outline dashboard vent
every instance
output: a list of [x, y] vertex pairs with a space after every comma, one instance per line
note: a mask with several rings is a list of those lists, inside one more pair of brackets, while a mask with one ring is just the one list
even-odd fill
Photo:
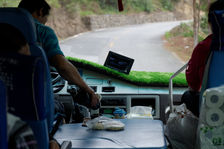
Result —
[[115, 92], [115, 87], [102, 87], [102, 92]]

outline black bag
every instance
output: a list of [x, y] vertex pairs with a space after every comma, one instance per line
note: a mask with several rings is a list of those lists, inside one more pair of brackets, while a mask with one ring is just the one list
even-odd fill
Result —
[[90, 113], [88, 108], [82, 105], [79, 105], [77, 102], [74, 107], [74, 109], [72, 113], [72, 122], [75, 123], [79, 123], [83, 122], [84, 118], [90, 118]]
[[201, 93], [192, 91], [186, 90], [188, 91], [185, 91], [181, 98], [181, 103], [185, 103], [185, 104], [188, 110], [189, 109], [195, 116], [199, 117], [199, 98], [200, 94]]
[[60, 113], [61, 114], [65, 114], [65, 111], [64, 106], [60, 101], [56, 100], [54, 100], [55, 114]]

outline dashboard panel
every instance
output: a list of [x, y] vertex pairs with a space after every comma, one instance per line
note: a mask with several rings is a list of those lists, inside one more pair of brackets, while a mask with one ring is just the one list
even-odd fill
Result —
[[[156, 119], [165, 120], [165, 109], [169, 104], [169, 97], [168, 99], [169, 91], [169, 87], [159, 87], [143, 86], [139, 86], [123, 81], [116, 79], [106, 75], [95, 72], [89, 70], [81, 69], [80, 73], [83, 79], [88, 85], [94, 89], [94, 91], [102, 96], [101, 103], [101, 108], [97, 111], [92, 111], [96, 113], [107, 114], [113, 114], [114, 108], [117, 107], [124, 109], [129, 114], [131, 107], [136, 106], [148, 106], [152, 107], [153, 111], [153, 117]], [[174, 97], [174, 102], [179, 104], [181, 96], [187, 88], [185, 87], [174, 87], [173, 91]], [[69, 94], [67, 90], [70, 85], [66, 82], [64, 87], [61, 91], [57, 93], [62, 100], [65, 96], [68, 103]]]

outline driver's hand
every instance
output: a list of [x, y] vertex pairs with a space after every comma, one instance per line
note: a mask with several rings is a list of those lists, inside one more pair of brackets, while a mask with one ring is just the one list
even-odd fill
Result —
[[95, 94], [94, 92], [92, 93], [91, 94], [91, 107], [96, 107], [97, 105], [98, 104], [99, 104], [100, 99], [101, 101], [101, 96], [99, 94]]
[[50, 142], [50, 149], [60, 149], [60, 147], [58, 143], [56, 143], [58, 142], [54, 140], [50, 140], [49, 144]]

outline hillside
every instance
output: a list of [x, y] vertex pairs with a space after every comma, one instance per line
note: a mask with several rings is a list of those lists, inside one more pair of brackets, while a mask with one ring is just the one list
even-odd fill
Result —
[[[164, 44], [166, 48], [167, 49], [172, 52], [176, 54], [182, 61], [187, 62], [190, 58], [194, 48], [194, 40], [193, 35], [194, 37], [193, 28], [193, 24], [191, 23], [184, 23], [174, 28], [170, 31], [165, 34], [164, 38], [166, 42]], [[205, 2], [201, 5], [200, 24], [198, 38], [198, 42], [202, 41], [204, 39], [211, 33], [210, 28], [208, 24], [207, 9], [209, 5]]]
[[[103, 17], [107, 20], [113, 20], [110, 18], [118, 18], [118, 20], [115, 19], [114, 21], [119, 23], [113, 24], [107, 21], [107, 24], [100, 26], [98, 25], [98, 28], [103, 27], [111, 27], [120, 25], [135, 24], [151, 22], [160, 21], [167, 21], [183, 19], [188, 19], [192, 17], [192, 0], [123, 0], [124, 8], [124, 12], [119, 12], [117, 6], [117, 0], [47, 0], [52, 8], [51, 14], [47, 25], [51, 26], [55, 31], [59, 38], [59, 39], [63, 39], [67, 37], [72, 36], [76, 34], [94, 29], [91, 25], [94, 23], [90, 22], [97, 20], [99, 24], [101, 16], [105, 15], [110, 17], [108, 18]], [[16, 7], [20, 0], [0, 0], [0, 7]], [[128, 22], [122, 22], [128, 20], [133, 19], [133, 14], [137, 20], [135, 20]], [[126, 18], [122, 16], [131, 16]], [[125, 19], [119, 19], [123, 17]]]
[[[124, 4], [124, 11], [119, 13], [117, 6], [117, 0], [112, 1], [104, 0], [63, 0], [58, 3], [53, 3], [49, 1], [53, 7], [52, 14], [49, 20], [48, 25], [54, 28], [60, 40], [78, 33], [96, 29], [97, 28], [113, 27], [123, 25], [137, 24], [150, 22], [161, 21], [170, 21], [184, 19], [192, 19], [192, 0], [123, 0]], [[92, 27], [94, 23], [98, 25], [97, 27]], [[106, 20], [111, 20], [111, 22], [106, 22]], [[104, 22], [104, 25], [99, 25], [101, 23]], [[129, 17], [123, 17], [125, 16], [131, 16]], [[169, 19], [166, 18], [169, 17]], [[129, 20], [129, 22], [126, 21]]]

